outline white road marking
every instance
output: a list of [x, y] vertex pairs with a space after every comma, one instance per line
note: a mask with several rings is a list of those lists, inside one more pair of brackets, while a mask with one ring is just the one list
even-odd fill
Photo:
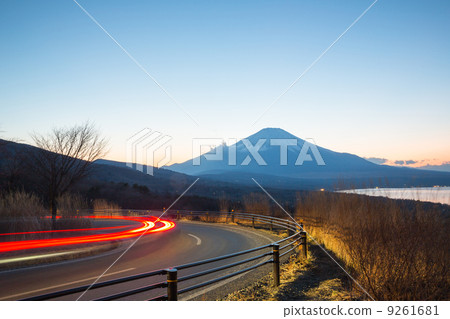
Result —
[[[179, 300], [184, 301], [191, 300], [210, 291], [214, 290], [229, 283], [238, 279], [248, 274], [247, 272], [241, 274], [227, 279], [212, 285], [207, 288], [201, 289], [203, 290], [196, 293], [195, 292], [180, 298]], [[248, 230], [241, 227], [238, 229], [234, 229], [235, 226], [225, 225], [213, 225], [215, 226], [224, 228], [228, 228], [229, 231], [237, 233], [244, 232], [251, 233], [265, 239], [270, 243], [274, 243], [272, 242], [276, 241], [260, 233], [253, 230]], [[268, 261], [271, 257], [268, 256], [261, 261]], [[194, 235], [188, 234], [192, 236]]]
[[201, 241], [202, 242], [200, 238], [192, 234], [187, 234], [190, 236], [196, 239], [197, 243], [196, 244], [197, 246], [201, 245]]
[[[99, 276], [94, 276], [96, 277], [92, 277], [79, 280], [66, 283], [62, 284], [34, 290], [16, 294], [8, 296], [2, 297], [1, 296], [0, 300], [8, 299], [9, 298], [13, 298], [24, 295], [35, 293], [43, 291], [66, 286], [79, 283], [86, 281], [90, 281], [94, 280]], [[126, 269], [107, 274], [104, 275], [104, 277], [113, 275], [129, 271], [136, 269], [137, 268], [129, 268], [127, 269]]]

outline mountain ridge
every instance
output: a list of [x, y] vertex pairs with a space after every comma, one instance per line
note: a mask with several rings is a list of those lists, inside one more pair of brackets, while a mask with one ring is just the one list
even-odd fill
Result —
[[[192, 159], [165, 167], [166, 169], [193, 176], [200, 176], [223, 181], [246, 182], [239, 176], [264, 176], [266, 181], [265, 185], [271, 185], [271, 179], [267, 176], [273, 176], [272, 180], [280, 181], [283, 177], [289, 187], [300, 188], [305, 184], [310, 185], [305, 189], [318, 188], [334, 188], [336, 184], [341, 183], [359, 187], [364, 185], [391, 186], [399, 187], [410, 186], [432, 186], [444, 183], [450, 184], [450, 174], [408, 168], [378, 165], [354, 154], [336, 152], [300, 138], [280, 128], [265, 128], [231, 145], [220, 145], [206, 153]], [[235, 161], [230, 165], [229, 155], [235, 155]], [[222, 158], [211, 160], [216, 154], [222, 154]], [[286, 155], [284, 166], [282, 153]], [[303, 161], [298, 164], [300, 156]], [[281, 146], [285, 142], [290, 145]], [[254, 154], [249, 150], [253, 148]], [[308, 149], [303, 153], [303, 148]], [[324, 165], [320, 165], [322, 159]]]

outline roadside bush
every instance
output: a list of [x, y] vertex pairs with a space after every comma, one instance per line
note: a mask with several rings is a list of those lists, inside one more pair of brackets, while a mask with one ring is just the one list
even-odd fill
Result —
[[94, 212], [114, 213], [120, 210], [120, 206], [115, 203], [108, 201], [104, 199], [96, 199], [95, 201], [94, 199], [93, 206]]
[[440, 206], [426, 205], [417, 201], [413, 206], [410, 201], [399, 201], [382, 198], [344, 194], [317, 192], [306, 198], [299, 198], [296, 215], [297, 219], [304, 219], [307, 231], [343, 260], [352, 271], [360, 284], [377, 300], [450, 300], [449, 290], [450, 282], [448, 265], [450, 249], [450, 237], [448, 232], [449, 218], [443, 215]]
[[73, 194], [67, 193], [57, 198], [57, 203], [58, 215], [62, 217], [72, 217], [79, 216], [84, 213], [84, 211], [88, 209], [88, 206], [85, 199], [79, 194]]
[[244, 202], [244, 206], [245, 212], [248, 212], [256, 214], [265, 215], [272, 215], [271, 213], [272, 209], [271, 208], [271, 204], [269, 198], [264, 194], [255, 193], [251, 193], [248, 195], [244, 196], [243, 200]]
[[57, 198], [57, 215], [61, 217], [61, 218], [57, 220], [55, 227], [58, 229], [75, 229], [90, 228], [92, 224], [90, 220], [82, 217], [88, 213], [88, 206], [85, 199], [81, 195], [77, 194], [65, 193]]
[[46, 212], [39, 198], [34, 195], [26, 193], [22, 191], [18, 191], [5, 194], [4, 196], [0, 197], [0, 232], [3, 233], [26, 232], [37, 231], [46, 227], [49, 222], [43, 218]]

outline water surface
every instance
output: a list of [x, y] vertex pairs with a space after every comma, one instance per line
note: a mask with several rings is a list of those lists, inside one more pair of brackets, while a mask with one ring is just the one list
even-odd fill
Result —
[[381, 188], [363, 189], [347, 190], [341, 191], [346, 193], [361, 194], [365, 195], [382, 197], [386, 197], [394, 199], [404, 199], [415, 200], [438, 203], [450, 205], [450, 187], [419, 187], [415, 188]]

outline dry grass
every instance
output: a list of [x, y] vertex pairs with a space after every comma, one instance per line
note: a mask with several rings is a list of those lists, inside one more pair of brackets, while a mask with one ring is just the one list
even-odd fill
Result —
[[115, 203], [108, 201], [104, 199], [96, 199], [93, 204], [93, 208], [95, 212], [115, 213], [116, 212], [120, 210], [120, 206]]
[[[58, 213], [62, 218], [57, 221], [57, 228], [61, 229], [76, 228], [89, 228], [93, 225], [91, 219], [81, 218], [83, 215], [93, 213], [88, 209], [89, 207], [85, 199], [81, 196], [77, 194], [71, 194], [67, 193], [57, 199], [58, 209]], [[120, 207], [116, 204], [103, 199], [96, 199], [93, 203], [93, 208], [95, 213], [104, 214], [113, 214], [119, 211]]]
[[73, 194], [67, 193], [57, 198], [57, 215], [64, 217], [73, 217], [80, 216], [83, 210], [89, 209], [85, 199], [79, 194]]
[[[50, 212], [45, 209], [40, 200], [37, 196], [20, 191], [5, 193], [0, 199], [0, 232], [4, 233], [27, 232], [55, 229], [66, 229], [89, 228], [92, 224], [91, 220], [81, 217], [88, 212], [88, 205], [83, 197], [77, 194], [73, 194], [67, 193], [57, 198], [57, 210], [59, 218], [53, 223], [47, 216]], [[118, 205], [102, 200], [95, 200], [94, 207], [98, 210], [106, 211], [110, 212], [119, 209]]]
[[263, 215], [270, 215], [271, 209], [271, 204], [269, 198], [264, 194], [255, 193], [251, 193], [248, 195], [244, 196], [244, 207], [246, 211], [250, 211], [253, 213]]
[[315, 301], [334, 301], [347, 300], [351, 300], [349, 293], [343, 286], [342, 281], [338, 278], [326, 280], [320, 283], [318, 287], [312, 288], [308, 290], [304, 293], [308, 300]]
[[300, 201], [297, 210], [297, 217], [305, 220], [306, 230], [315, 238], [343, 260], [361, 285], [377, 300], [449, 300], [450, 282], [448, 265], [449, 257], [449, 244], [448, 221], [439, 209], [426, 208], [421, 204], [411, 205], [396, 201], [363, 196], [340, 194], [328, 194], [321, 192]]
[[0, 198], [0, 232], [4, 233], [15, 232], [27, 232], [39, 230], [47, 225], [48, 221], [42, 218], [46, 215], [46, 211], [38, 198], [34, 195], [28, 194], [22, 191], [19, 191], [6, 194]]
[[309, 258], [305, 261], [299, 261], [297, 257], [292, 256], [287, 263], [282, 264], [280, 267], [280, 287], [273, 287], [273, 278], [272, 273], [265, 276], [250, 286], [232, 293], [222, 300], [231, 301], [269, 301], [277, 300], [276, 296], [282, 287], [292, 282], [306, 271], [308, 267], [314, 260], [314, 258]]
[[62, 217], [56, 221], [55, 228], [58, 229], [79, 229], [90, 228], [92, 224], [91, 220], [85, 218], [81, 218], [86, 210], [88, 209], [88, 205], [85, 199], [81, 195], [77, 194], [66, 193], [57, 198], [57, 215]]
[[[298, 256], [294, 255], [290, 257], [288, 262], [280, 266], [280, 286], [274, 288], [272, 274], [267, 275], [250, 286], [230, 294], [223, 300], [231, 301], [249, 301], [300, 300], [327, 300], [331, 301], [344, 300], [351, 300], [351, 294], [348, 287], [343, 284], [342, 279], [336, 268], [337, 266], [328, 260], [324, 263], [321, 251], [316, 247], [306, 260], [301, 260]], [[329, 279], [330, 275], [334, 278]]]

